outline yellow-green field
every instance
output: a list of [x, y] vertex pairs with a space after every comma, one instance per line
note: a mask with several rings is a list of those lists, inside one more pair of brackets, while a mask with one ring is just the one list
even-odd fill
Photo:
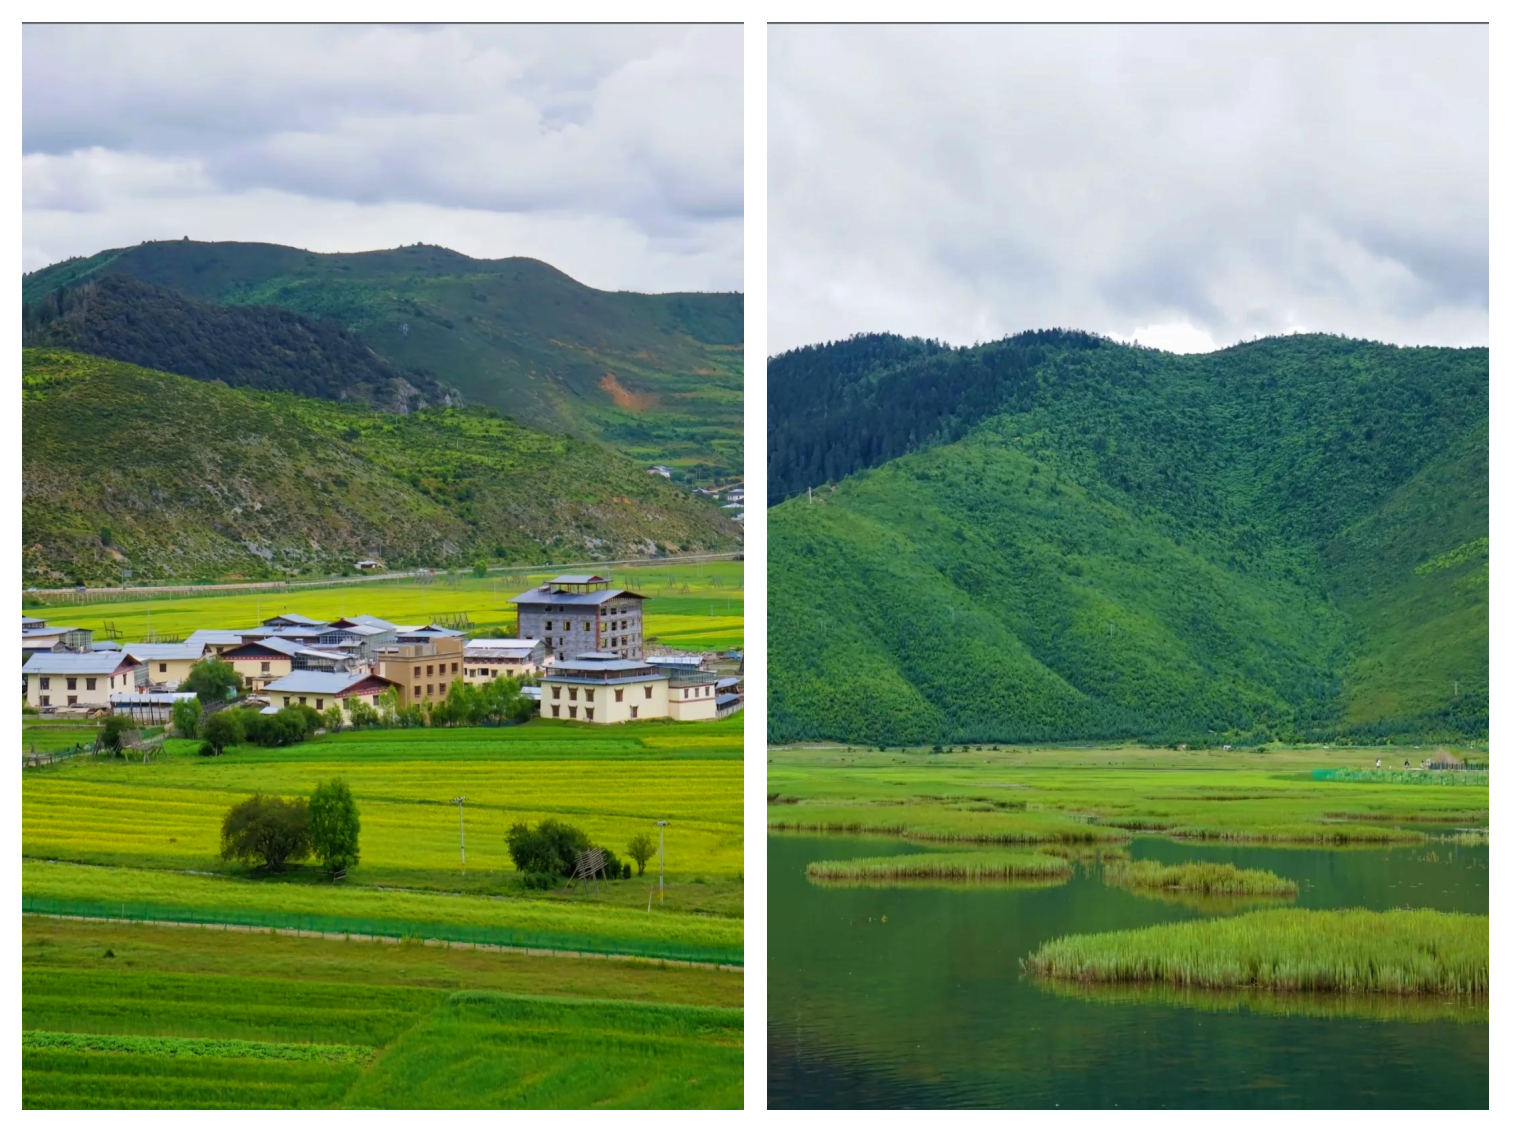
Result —
[[[410, 579], [234, 594], [210, 592], [189, 597], [122, 598], [78, 604], [67, 600], [42, 606], [23, 598], [23, 613], [48, 619], [51, 623], [94, 629], [97, 638], [136, 642], [151, 634], [181, 637], [197, 629], [235, 629], [253, 626], [277, 614], [292, 611], [317, 619], [367, 614], [406, 625], [465, 614], [480, 629], [514, 624], [516, 615], [511, 598], [561, 571], [524, 575], [491, 575], [481, 578], [459, 573], [422, 585]], [[599, 573], [612, 576], [615, 585], [646, 594], [644, 635], [672, 647], [703, 650], [738, 648], [744, 641], [744, 563], [736, 560], [651, 567], [607, 568]]]

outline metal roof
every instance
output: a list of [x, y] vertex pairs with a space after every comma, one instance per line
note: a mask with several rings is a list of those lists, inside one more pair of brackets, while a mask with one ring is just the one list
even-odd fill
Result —
[[273, 617], [264, 621], [263, 626], [271, 625], [281, 620], [304, 626], [323, 626], [328, 624], [324, 621], [314, 619], [292, 612], [288, 612]]
[[182, 700], [192, 700], [198, 696], [192, 692], [141, 692], [119, 691], [109, 695], [110, 704], [170, 704]]
[[79, 628], [72, 627], [44, 626], [42, 627], [23, 628], [21, 632], [24, 638], [35, 637], [59, 636], [74, 632]]
[[203, 657], [206, 647], [200, 643], [147, 643], [127, 643], [121, 648], [140, 661], [198, 660]]
[[584, 585], [595, 582], [609, 582], [611, 578], [594, 575], [560, 575], [548, 581], [548, 585]]
[[185, 644], [200, 643], [217, 646], [226, 645], [236, 645], [241, 644], [244, 631], [207, 629], [195, 631], [186, 637]]
[[373, 616], [365, 615], [357, 615], [351, 617], [349, 621], [377, 627], [381, 629], [396, 629], [395, 624]]
[[265, 647], [290, 657], [305, 651], [309, 648], [301, 644], [275, 635], [245, 643], [244, 645], [228, 652], [228, 654], [235, 654], [244, 648], [253, 648]]
[[537, 589], [522, 593], [509, 600], [517, 605], [528, 604], [590, 605], [597, 606], [619, 597], [644, 598], [641, 594], [627, 590], [615, 589], [602, 589], [597, 591], [580, 593], [549, 591]]
[[505, 638], [479, 638], [469, 640], [466, 644], [466, 648], [515, 649], [532, 649], [541, 643], [539, 639]]
[[393, 685], [400, 683], [371, 674], [347, 672], [335, 673], [307, 670], [296, 670], [265, 685], [264, 692], [295, 693], [338, 695], [367, 680], [374, 680]]
[[742, 697], [737, 694], [724, 694], [717, 696], [716, 701], [717, 709], [725, 708], [730, 705], [741, 701]]
[[110, 674], [122, 666], [135, 661], [127, 651], [102, 651], [81, 653], [43, 652], [36, 653], [22, 665], [22, 672], [47, 675], [56, 674]]

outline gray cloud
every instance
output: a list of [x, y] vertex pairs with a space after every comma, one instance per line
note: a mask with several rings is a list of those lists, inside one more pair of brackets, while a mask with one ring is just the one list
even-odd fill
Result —
[[862, 330], [894, 330], [968, 343], [1036, 326], [1075, 326], [1183, 350], [1302, 328], [1412, 343], [1485, 344], [1488, 337], [1488, 41], [1485, 27], [1327, 26], [1153, 26], [773, 27], [769, 38], [769, 347], [773, 352]]
[[536, 254], [597, 287], [739, 289], [743, 191], [741, 32], [740, 27], [643, 27], [142, 26], [29, 26], [24, 30], [23, 133], [24, 269], [180, 230], [193, 217], [195, 238], [269, 240], [332, 250], [394, 245], [452, 234], [451, 246], [477, 256]]

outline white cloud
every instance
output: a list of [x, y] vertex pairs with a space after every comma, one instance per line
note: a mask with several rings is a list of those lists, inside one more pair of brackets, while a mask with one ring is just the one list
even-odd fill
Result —
[[26, 28], [23, 71], [24, 269], [189, 228], [197, 238], [267, 240], [313, 247], [384, 247], [433, 240], [471, 255], [535, 254], [600, 287], [735, 289], [742, 285], [739, 240], [743, 203], [741, 33], [740, 27], [52, 26]]
[[1127, 338], [1138, 329], [1183, 328], [1172, 342], [1224, 344], [1297, 326], [1406, 342], [1487, 342], [1488, 87], [1485, 27], [1151, 27], [773, 27], [769, 46], [769, 345], [774, 351], [865, 330], [892, 330], [972, 343], [1030, 327], [1073, 326]]

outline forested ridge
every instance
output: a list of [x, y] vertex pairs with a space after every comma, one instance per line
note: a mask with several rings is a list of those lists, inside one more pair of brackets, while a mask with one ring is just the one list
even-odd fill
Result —
[[257, 305], [223, 305], [194, 300], [176, 291], [123, 276], [106, 275], [49, 291], [23, 307], [23, 346], [69, 349], [199, 379], [336, 400], [354, 399], [401, 412], [454, 401], [454, 395], [426, 374], [400, 371], [334, 319], [312, 319], [281, 308]]
[[888, 743], [965, 740], [1484, 736], [1487, 728], [1487, 351], [1395, 347], [1318, 335], [1262, 340], [1206, 355], [1178, 356], [1073, 332], [1045, 331], [965, 350], [893, 336], [865, 336], [778, 356], [769, 365], [770, 478], [775, 495], [817, 490], [769, 511], [772, 739], [828, 738]]
[[[318, 253], [272, 244], [183, 240], [153, 241], [60, 262], [23, 277], [23, 303], [32, 311], [62, 289], [111, 280], [134, 280], [207, 305], [280, 309], [348, 331], [404, 376], [425, 375], [470, 403], [492, 407], [538, 429], [600, 441], [640, 462], [670, 464], [683, 480], [727, 480], [742, 473], [744, 298], [738, 293], [638, 293], [595, 290], [541, 261], [520, 257], [484, 261], [429, 244], [357, 253]], [[153, 366], [204, 362], [181, 348], [172, 359], [109, 355]], [[37, 343], [91, 350], [99, 338], [66, 342], [45, 337]]]
[[33, 347], [22, 351], [22, 568], [27, 583], [118, 583], [126, 566], [138, 582], [232, 577], [275, 578], [350, 570], [354, 559], [378, 555], [392, 568], [472, 566], [479, 557], [516, 563], [608, 558], [739, 547], [741, 529], [713, 503], [668, 483], [597, 443], [547, 434], [513, 422], [488, 407], [431, 407], [404, 414], [384, 413], [362, 404], [225, 386], [75, 352]]

